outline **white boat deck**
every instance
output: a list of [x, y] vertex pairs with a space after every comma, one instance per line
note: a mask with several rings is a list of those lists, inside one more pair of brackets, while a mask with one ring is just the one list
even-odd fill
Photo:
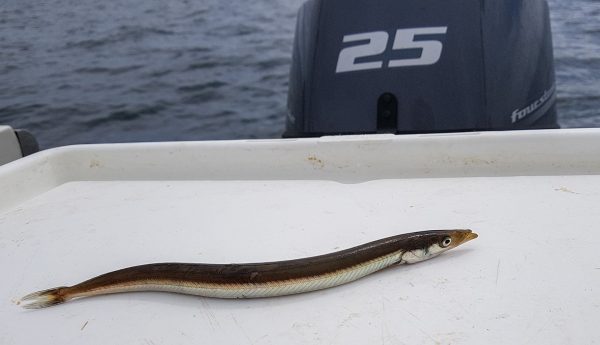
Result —
[[[600, 130], [556, 130], [440, 135], [331, 137], [318, 139], [97, 145], [67, 147], [41, 152], [0, 167], [0, 270], [4, 274], [0, 291], [0, 344], [190, 344], [589, 344], [599, 340], [596, 330], [600, 317]], [[118, 268], [152, 262], [197, 262], [218, 263], [272, 261], [327, 253], [391, 235], [423, 229], [472, 228], [481, 237], [428, 262], [388, 269], [345, 286], [301, 295], [255, 300], [222, 300], [162, 293], [132, 293], [83, 299], [41, 310], [25, 310], [16, 305], [19, 297], [36, 290], [72, 284]]]

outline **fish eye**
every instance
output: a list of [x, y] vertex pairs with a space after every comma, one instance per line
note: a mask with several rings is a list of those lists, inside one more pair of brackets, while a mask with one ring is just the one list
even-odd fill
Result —
[[441, 247], [444, 248], [448, 247], [451, 243], [452, 241], [451, 237], [445, 237], [440, 243]]

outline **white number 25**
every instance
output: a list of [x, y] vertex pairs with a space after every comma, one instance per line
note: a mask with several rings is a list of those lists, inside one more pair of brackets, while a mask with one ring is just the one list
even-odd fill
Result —
[[[408, 66], [431, 65], [437, 63], [440, 58], [442, 52], [443, 46], [441, 42], [436, 40], [423, 40], [415, 41], [415, 37], [421, 35], [446, 34], [448, 27], [428, 27], [422, 28], [398, 29], [395, 34], [392, 50], [422, 49], [420, 58], [400, 59], [392, 59], [388, 61], [387, 67], [399, 67]], [[388, 43], [388, 33], [384, 31], [371, 32], [348, 35], [343, 36], [343, 42], [369, 41], [365, 44], [348, 47], [341, 50], [339, 55], [336, 69], [336, 73], [373, 69], [378, 69], [383, 67], [383, 61], [356, 62], [356, 59], [374, 56], [384, 53]]]

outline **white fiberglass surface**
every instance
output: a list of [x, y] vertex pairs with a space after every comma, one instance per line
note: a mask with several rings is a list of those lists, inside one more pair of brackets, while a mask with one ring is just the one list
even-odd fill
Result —
[[[594, 327], [600, 322], [600, 230], [600, 176], [563, 176], [497, 177], [375, 180], [351, 185], [322, 180], [304, 181], [137, 181], [69, 182], [0, 212], [0, 270], [4, 272], [0, 292], [0, 343], [15, 344], [43, 343], [86, 344], [125, 343], [129, 344], [228, 343], [279, 344], [463, 343], [472, 344], [543, 343], [547, 344], [588, 343], [595, 337]], [[80, 282], [96, 275], [127, 266], [153, 262], [205, 262], [210, 263], [257, 262], [298, 258], [330, 252], [392, 235], [423, 229], [472, 228], [480, 238], [431, 260], [387, 269], [346, 285], [307, 294], [254, 300], [222, 300], [164, 293], [130, 293], [82, 299], [43, 310], [25, 311], [17, 305], [18, 297], [37, 290]]]

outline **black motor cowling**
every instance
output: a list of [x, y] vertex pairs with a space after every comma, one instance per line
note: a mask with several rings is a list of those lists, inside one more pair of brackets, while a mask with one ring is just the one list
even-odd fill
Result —
[[547, 128], [557, 128], [553, 54], [548, 7], [545, 0], [313, 0], [309, 0], [299, 9], [290, 80], [286, 137], [314, 136], [332, 134], [385, 133], [410, 133]]

